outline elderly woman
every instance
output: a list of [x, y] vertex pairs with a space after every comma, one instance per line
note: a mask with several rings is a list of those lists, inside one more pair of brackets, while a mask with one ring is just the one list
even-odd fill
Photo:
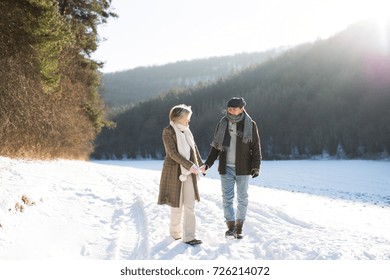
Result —
[[[191, 106], [182, 104], [173, 107], [170, 111], [169, 117], [170, 121], [170, 125], [163, 129], [162, 136], [166, 154], [162, 170], [158, 200], [158, 204], [168, 204], [171, 208], [171, 217], [169, 229], [170, 235], [176, 240], [181, 238], [186, 244], [193, 245], [201, 244], [203, 242], [195, 238], [195, 226], [196, 222], [194, 208], [195, 204], [195, 200], [200, 200], [197, 182], [199, 178], [199, 172], [205, 173], [205, 169], [193, 136], [189, 128], [189, 124], [192, 113]], [[182, 216], [183, 220], [181, 224]]]

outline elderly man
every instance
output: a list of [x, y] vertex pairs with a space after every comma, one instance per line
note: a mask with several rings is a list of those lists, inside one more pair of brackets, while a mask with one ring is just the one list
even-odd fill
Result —
[[[211, 167], [218, 157], [219, 161], [218, 171], [221, 177], [221, 181], [224, 216], [228, 230], [224, 233], [227, 238], [235, 238], [239, 239], [243, 238], [242, 230], [246, 215], [248, 203], [248, 182], [251, 175], [253, 179], [258, 176], [260, 172], [261, 154], [260, 139], [256, 123], [251, 118], [245, 109], [246, 101], [242, 98], [234, 97], [228, 101], [226, 114], [219, 122], [216, 127], [215, 133], [207, 159], [205, 163], [207, 169]], [[235, 184], [237, 187], [237, 210], [235, 211], [233, 205]]]

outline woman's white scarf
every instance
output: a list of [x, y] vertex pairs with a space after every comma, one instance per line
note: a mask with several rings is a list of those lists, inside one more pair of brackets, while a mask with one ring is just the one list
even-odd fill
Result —
[[[198, 166], [196, 155], [195, 143], [193, 135], [189, 128], [189, 126], [185, 126], [178, 123], [175, 123], [171, 121], [170, 124], [174, 129], [176, 134], [178, 152], [187, 159], [190, 160], [191, 153], [190, 150], [192, 149], [194, 153], [195, 157], [194, 156], [195, 165]], [[179, 177], [180, 181], [184, 182], [187, 178], [187, 176], [191, 174], [191, 171], [185, 168], [184, 166], [180, 165], [181, 170], [181, 174]], [[199, 179], [199, 175], [198, 173], [197, 179]], [[190, 149], [187, 149], [189, 145]]]

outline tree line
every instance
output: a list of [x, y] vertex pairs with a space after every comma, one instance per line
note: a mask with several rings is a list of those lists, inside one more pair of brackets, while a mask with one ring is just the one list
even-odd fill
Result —
[[229, 56], [213, 57], [188, 61], [180, 61], [159, 66], [138, 67], [134, 69], [104, 74], [102, 80], [100, 87], [100, 92], [106, 104], [112, 113], [116, 113], [132, 107], [141, 102], [155, 97], [160, 94], [168, 91], [172, 88], [185, 88], [207, 84], [230, 75], [233, 75], [250, 66], [261, 63], [271, 58], [279, 55], [288, 48], [282, 47], [264, 52], [250, 53], [243, 53]]
[[130, 109], [116, 116], [113, 120], [117, 125], [115, 129], [105, 128], [96, 140], [93, 158], [155, 158], [160, 159], [165, 155], [161, 137], [162, 128], [169, 124], [168, 113], [172, 106], [183, 103], [191, 106], [194, 112], [191, 122], [191, 128], [202, 155], [206, 157], [216, 124], [223, 115], [227, 100], [234, 96], [243, 96], [247, 102], [246, 109], [259, 126], [263, 155], [263, 159], [282, 159], [320, 157], [351, 158], [376, 158], [387, 157], [390, 149], [390, 47], [390, 26], [378, 28], [376, 24], [369, 22], [360, 22], [327, 39], [298, 46], [259, 65], [253, 66], [225, 79], [220, 79], [210, 84], [185, 88], [172, 88], [164, 95], [142, 102]]
[[40, 158], [53, 158], [57, 157], [74, 158], [88, 158], [93, 149], [93, 141], [104, 125], [110, 124], [104, 118], [104, 105], [98, 92], [100, 80], [99, 69], [102, 65], [89, 57], [96, 50], [99, 40], [96, 26], [105, 22], [108, 18], [117, 16], [110, 11], [111, 0], [94, 0], [90, 1], [76, 0], [1, 0], [0, 5], [0, 149], [0, 156]]

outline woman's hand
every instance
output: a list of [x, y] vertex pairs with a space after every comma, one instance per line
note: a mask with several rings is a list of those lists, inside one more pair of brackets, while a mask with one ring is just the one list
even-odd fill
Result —
[[190, 172], [194, 174], [198, 174], [198, 170], [200, 170], [194, 165], [192, 165], [190, 169]]

